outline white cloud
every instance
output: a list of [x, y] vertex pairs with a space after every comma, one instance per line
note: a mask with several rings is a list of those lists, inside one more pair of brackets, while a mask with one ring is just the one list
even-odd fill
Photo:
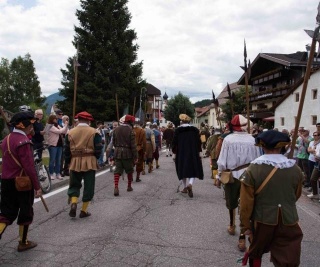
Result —
[[[218, 95], [227, 82], [235, 82], [242, 76], [242, 71], [239, 66], [243, 64], [243, 43], [246, 38], [248, 57], [252, 62], [259, 52], [274, 53], [292, 53], [305, 50], [305, 45], [311, 42], [310, 38], [304, 33], [303, 29], [314, 29], [318, 2], [314, 0], [304, 0], [303, 5], [297, 0], [279, 0], [267, 1], [245, 0], [241, 1], [229, 0], [172, 0], [168, 1], [158, 0], [129, 0], [128, 6], [132, 16], [132, 22], [130, 27], [135, 29], [138, 37], [137, 43], [140, 47], [138, 54], [139, 59], [144, 61], [143, 76], [149, 82], [170, 96], [175, 95], [180, 91], [189, 96], [192, 101], [210, 98], [212, 89]], [[71, 43], [74, 35], [74, 24], [78, 24], [75, 12], [80, 6], [80, 0], [52, 0], [8, 1], [0, 0], [1, 15], [0, 20], [0, 56], [10, 59], [30, 53], [35, 64], [37, 73], [41, 84], [42, 92], [46, 95], [56, 92], [61, 86], [60, 81], [62, 77], [59, 68], [64, 68], [68, 58], [74, 54], [75, 50]]]

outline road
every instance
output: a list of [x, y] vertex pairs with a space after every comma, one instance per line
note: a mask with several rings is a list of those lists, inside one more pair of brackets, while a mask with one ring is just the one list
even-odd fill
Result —
[[[69, 207], [67, 203], [66, 185], [44, 196], [51, 212], [46, 212], [41, 202], [37, 201], [34, 206], [35, 214], [34, 223], [30, 226], [29, 239], [39, 244], [35, 249], [22, 253], [16, 252], [18, 240], [18, 227], [15, 223], [7, 228], [0, 242], [0, 266], [130, 266], [198, 266], [242, 266], [235, 261], [243, 255], [237, 249], [237, 236], [229, 236], [227, 232], [228, 216], [223, 197], [223, 191], [214, 187], [210, 178], [209, 161], [208, 157], [203, 159], [205, 177], [203, 181], [196, 180], [194, 184], [194, 198], [190, 199], [187, 195], [177, 192], [178, 180], [175, 173], [174, 164], [171, 157], [165, 157], [163, 152], [160, 158], [160, 168], [151, 173], [141, 177], [142, 182], [133, 184], [134, 191], [126, 192], [126, 182], [121, 179], [119, 185], [120, 197], [113, 197], [113, 175], [106, 170], [97, 174], [94, 202], [88, 207], [93, 216], [86, 218], [69, 218]], [[317, 200], [312, 202], [304, 194], [298, 202], [298, 210], [300, 218], [300, 223], [304, 233], [302, 248], [301, 265], [306, 267], [319, 266], [320, 244], [319, 230], [320, 226], [320, 205]], [[263, 257], [263, 266], [273, 266], [269, 261], [269, 253]], [[78, 215], [80, 211], [81, 202], [78, 206]], [[237, 217], [237, 226], [239, 222]]]

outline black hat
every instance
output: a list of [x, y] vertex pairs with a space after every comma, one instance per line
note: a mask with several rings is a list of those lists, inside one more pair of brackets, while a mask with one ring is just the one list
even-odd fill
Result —
[[278, 131], [273, 130], [269, 130], [259, 134], [256, 138], [256, 145], [259, 146], [264, 147], [268, 149], [279, 148], [283, 147], [287, 145], [291, 142], [290, 138], [288, 135]]
[[58, 109], [54, 112], [58, 115], [63, 115], [63, 112], [59, 109]]
[[29, 111], [22, 111], [24, 112], [19, 112], [14, 114], [9, 123], [12, 126], [22, 129], [28, 126], [33, 123], [37, 120], [34, 116], [34, 113]]

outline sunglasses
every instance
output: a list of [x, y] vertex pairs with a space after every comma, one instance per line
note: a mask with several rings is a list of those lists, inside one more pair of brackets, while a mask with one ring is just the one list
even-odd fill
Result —
[[313, 134], [313, 136], [320, 136], [317, 134]]

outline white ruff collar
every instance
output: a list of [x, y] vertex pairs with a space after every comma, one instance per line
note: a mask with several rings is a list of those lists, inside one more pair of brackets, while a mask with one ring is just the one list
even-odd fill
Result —
[[257, 158], [250, 163], [255, 164], [260, 164], [258, 165], [264, 164], [271, 165], [280, 169], [290, 168], [296, 164], [296, 161], [292, 159], [288, 159], [288, 158], [281, 154], [266, 154]]

